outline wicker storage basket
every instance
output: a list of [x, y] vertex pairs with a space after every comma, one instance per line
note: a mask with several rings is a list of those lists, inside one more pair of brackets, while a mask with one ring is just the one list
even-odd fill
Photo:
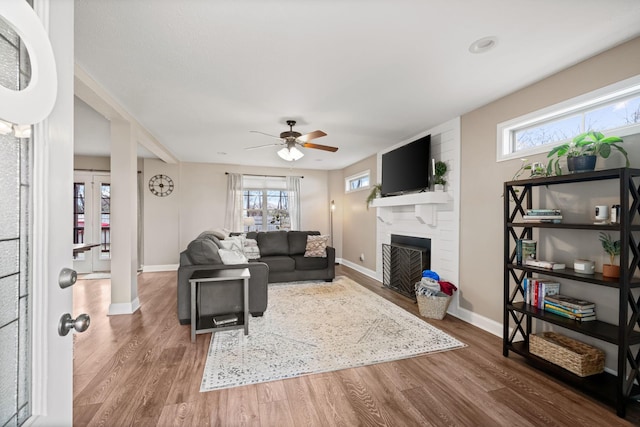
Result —
[[529, 336], [529, 351], [533, 354], [557, 365], [581, 377], [584, 377], [600, 373], [604, 371], [605, 354], [602, 350], [560, 334], [551, 332], [546, 332], [539, 334], [533, 334]]
[[449, 305], [453, 297], [441, 292], [434, 296], [416, 295], [420, 315], [427, 318], [439, 319], [443, 319], [446, 314]]

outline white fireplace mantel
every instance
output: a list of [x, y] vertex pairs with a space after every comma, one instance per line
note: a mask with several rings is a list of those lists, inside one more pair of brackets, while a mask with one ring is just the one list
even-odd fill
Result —
[[421, 223], [436, 226], [436, 219], [437, 205], [449, 203], [453, 200], [448, 192], [424, 192], [422, 193], [415, 193], [374, 199], [370, 205], [377, 208], [377, 216], [380, 221], [386, 224], [391, 225], [393, 221], [393, 207], [402, 206], [414, 206], [415, 217]]

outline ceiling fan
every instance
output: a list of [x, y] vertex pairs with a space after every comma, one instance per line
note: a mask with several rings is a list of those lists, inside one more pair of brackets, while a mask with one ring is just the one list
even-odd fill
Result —
[[308, 141], [328, 135], [321, 130], [317, 130], [304, 135], [292, 129], [297, 122], [291, 119], [286, 122], [290, 129], [281, 133], [279, 137], [258, 131], [249, 131], [253, 133], [258, 133], [272, 137], [281, 140], [281, 142], [246, 148], [248, 150], [272, 146], [283, 146], [283, 148], [277, 152], [279, 156], [285, 160], [290, 161], [298, 160], [305, 155], [295, 146], [307, 148], [319, 149], [325, 151], [336, 152], [338, 148], [325, 145], [315, 144]]

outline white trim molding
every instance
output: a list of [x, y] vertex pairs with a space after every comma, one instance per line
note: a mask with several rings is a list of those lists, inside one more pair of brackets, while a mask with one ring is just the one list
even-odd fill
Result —
[[111, 303], [108, 310], [108, 315], [110, 316], [115, 315], [132, 314], [136, 312], [140, 307], [140, 302], [137, 296], [134, 300], [129, 303]]
[[179, 264], [168, 264], [166, 265], [148, 265], [150, 266], [145, 265], [141, 268], [143, 273], [152, 272], [176, 271], [177, 271], [179, 267]]

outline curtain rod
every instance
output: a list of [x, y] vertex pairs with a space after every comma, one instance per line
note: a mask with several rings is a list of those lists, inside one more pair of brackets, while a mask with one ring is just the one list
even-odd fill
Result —
[[[275, 175], [257, 174], [251, 174], [241, 173], [241, 175], [252, 176], [263, 177], [267, 178], [268, 177], [280, 177], [285, 178], [288, 176], [279, 175]], [[225, 175], [228, 175], [229, 173], [230, 172], [225, 172]], [[304, 176], [299, 176], [299, 178], [304, 178]]]

